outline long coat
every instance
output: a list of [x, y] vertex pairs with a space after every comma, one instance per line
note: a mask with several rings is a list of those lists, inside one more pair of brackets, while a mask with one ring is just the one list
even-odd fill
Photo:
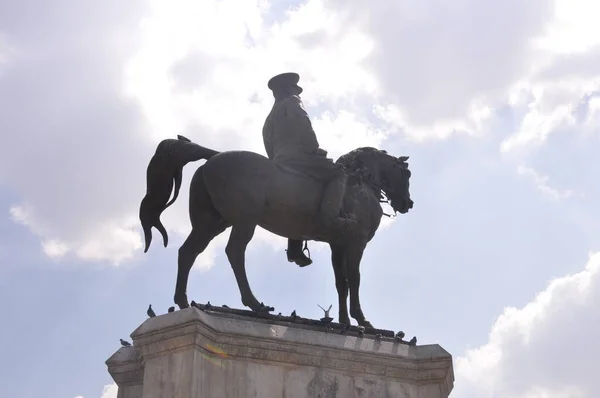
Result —
[[293, 95], [275, 102], [271, 111], [267, 117], [263, 129], [263, 140], [268, 157], [275, 162], [293, 169], [312, 178], [326, 182], [339, 175], [342, 171], [342, 166], [335, 163], [330, 159], [326, 157], [327, 152], [319, 148], [319, 144], [308, 115], [304, 108], [300, 97]]

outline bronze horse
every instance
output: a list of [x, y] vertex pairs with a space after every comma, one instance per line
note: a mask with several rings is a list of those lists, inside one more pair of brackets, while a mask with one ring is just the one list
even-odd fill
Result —
[[[160, 142], [147, 168], [147, 192], [141, 203], [139, 216], [145, 236], [145, 253], [149, 248], [152, 238], [151, 227], [156, 227], [162, 235], [165, 247], [169, 238], [159, 216], [177, 197], [181, 184], [183, 167], [189, 162], [205, 159], [206, 163], [198, 168], [192, 178], [189, 195], [189, 210], [192, 230], [178, 252], [178, 270], [174, 301], [182, 309], [189, 306], [186, 290], [189, 273], [197, 256], [205, 250], [211, 240], [231, 226], [231, 234], [225, 250], [240, 290], [242, 303], [254, 311], [260, 312], [274, 310], [256, 299], [249, 285], [245, 268], [245, 252], [257, 226], [286, 238], [327, 242], [330, 246], [339, 302], [339, 323], [350, 324], [347, 305], [348, 292], [350, 296], [350, 314], [361, 326], [372, 327], [363, 314], [359, 298], [360, 273], [359, 269], [364, 249], [379, 227], [383, 211], [380, 204], [384, 193], [395, 212], [406, 214], [413, 205], [409, 191], [410, 171], [406, 162], [408, 156], [394, 157], [381, 150], [368, 147], [356, 149], [340, 157], [336, 162], [343, 165], [349, 177], [341, 211], [355, 215], [358, 227], [341, 237], [328, 230], [319, 230], [317, 216], [323, 187], [320, 182], [271, 161], [261, 155], [246, 151], [234, 151], [218, 152], [198, 145], [179, 135], [177, 139], [167, 139]], [[173, 198], [168, 201], [175, 186]]]

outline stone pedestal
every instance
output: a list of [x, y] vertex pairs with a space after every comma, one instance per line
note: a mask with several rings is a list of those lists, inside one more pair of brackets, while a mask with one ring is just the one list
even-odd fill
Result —
[[119, 388], [118, 398], [301, 398], [323, 397], [353, 398], [366, 397], [407, 398], [447, 398], [453, 387], [454, 378], [451, 355], [438, 345], [410, 346], [384, 338], [350, 336], [326, 331], [322, 328], [302, 328], [289, 323], [281, 323], [225, 314], [208, 313], [193, 307], [148, 319], [132, 333], [133, 347], [123, 347], [107, 360], [108, 369]]

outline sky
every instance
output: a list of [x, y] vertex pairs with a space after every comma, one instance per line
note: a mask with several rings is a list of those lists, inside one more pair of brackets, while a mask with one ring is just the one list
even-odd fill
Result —
[[[439, 344], [453, 355], [456, 380], [452, 398], [596, 398], [595, 376], [600, 349], [600, 189], [598, 183], [600, 136], [600, 3], [590, 0], [455, 0], [317, 0], [295, 1], [235, 0], [109, 0], [86, 2], [71, 0], [0, 0], [0, 300], [3, 304], [0, 353], [1, 397], [116, 398], [116, 388], [103, 363], [144, 319], [148, 303], [160, 314], [172, 305], [178, 249], [190, 229], [186, 206], [190, 176], [202, 162], [186, 165], [181, 196], [162, 216], [172, 238], [167, 249], [157, 239], [145, 255], [137, 213], [145, 188], [145, 169], [159, 141], [180, 134], [218, 151], [241, 149], [264, 153], [260, 128], [274, 101], [265, 83], [275, 74], [292, 70], [300, 74], [304, 101], [321, 145], [334, 158], [360, 146], [375, 146], [397, 156], [410, 156], [412, 211], [385, 221], [364, 254], [361, 269], [361, 297], [364, 314], [376, 327], [405, 331], [408, 337], [417, 336], [419, 344]], [[313, 265], [302, 269], [285, 261], [285, 239], [259, 229], [247, 251], [248, 274], [255, 296], [279, 312], [317, 318], [330, 303], [337, 314], [337, 295], [327, 246], [311, 242]], [[242, 307], [235, 279], [224, 254], [226, 231], [198, 259], [189, 280], [188, 295], [198, 302]]]

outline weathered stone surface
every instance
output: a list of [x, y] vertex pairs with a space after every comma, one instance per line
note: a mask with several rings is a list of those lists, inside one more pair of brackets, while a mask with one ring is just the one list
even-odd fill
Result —
[[[329, 397], [436, 398], [447, 397], [452, 390], [454, 379], [451, 355], [437, 345], [413, 346], [398, 343], [390, 339], [375, 340], [369, 337], [349, 336], [268, 323], [220, 314], [207, 313], [193, 307], [148, 319], [132, 333], [133, 347], [122, 348], [107, 361], [111, 374], [119, 386], [119, 398], [264, 398]], [[121, 395], [121, 390], [133, 385], [139, 386], [139, 372], [143, 367], [143, 390], [141, 395]]]
[[143, 398], [142, 392], [144, 376], [144, 367], [142, 363], [142, 359], [138, 351], [135, 347], [122, 347], [106, 361], [109, 373], [119, 387], [118, 398]]

